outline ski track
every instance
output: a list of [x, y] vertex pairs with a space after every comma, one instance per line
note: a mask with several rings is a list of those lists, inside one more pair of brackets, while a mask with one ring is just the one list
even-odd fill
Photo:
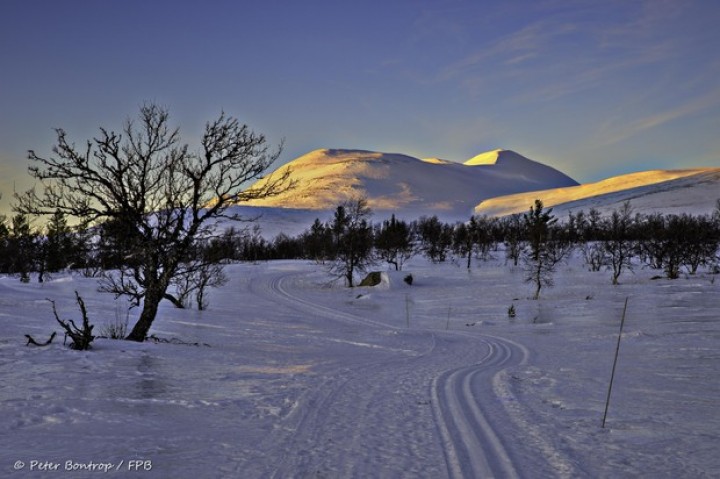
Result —
[[[423, 337], [430, 342], [429, 348], [389, 360], [385, 358], [338, 371], [304, 399], [307, 403], [287, 426], [294, 432], [286, 439], [284, 451], [293, 451], [280, 460], [271, 477], [403, 477], [508, 478], [531, 477], [532, 471], [520, 471], [510, 440], [517, 442], [528, 426], [503, 373], [509, 367], [526, 364], [530, 352], [520, 343], [494, 336], [457, 332], [422, 330], [408, 330], [309, 301], [291, 292], [290, 280], [304, 273], [280, 272], [255, 282], [252, 287], [256, 293], [275, 298], [309, 313], [332, 320]], [[542, 463], [542, 469], [558, 477], [570, 477], [573, 469], [560, 451], [545, 441], [537, 453], [543, 456], [527, 462]], [[396, 384], [394, 394], [388, 395], [388, 384]], [[381, 434], [384, 441], [372, 440]]]
[[444, 440], [446, 460], [449, 476], [453, 478], [472, 477], [488, 478], [495, 477], [515, 478], [520, 477], [506, 448], [486, 415], [478, 404], [476, 392], [494, 376], [494, 372], [518, 356], [516, 351], [506, 344], [494, 339], [485, 341], [488, 346], [488, 354], [482, 361], [476, 364], [447, 371], [434, 380], [432, 385], [433, 403], [439, 429]]

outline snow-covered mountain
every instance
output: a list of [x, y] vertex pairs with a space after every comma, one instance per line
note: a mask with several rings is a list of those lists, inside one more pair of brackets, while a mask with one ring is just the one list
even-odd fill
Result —
[[720, 168], [698, 168], [679, 170], [653, 170], [613, 177], [602, 181], [576, 186], [516, 194], [488, 199], [481, 202], [475, 209], [476, 214], [486, 214], [492, 216], [500, 216], [526, 212], [536, 199], [542, 200], [545, 206], [554, 207], [554, 213], [559, 217], [565, 217], [569, 211], [587, 210], [594, 208], [605, 214], [619, 208], [625, 201], [629, 201], [635, 212], [674, 214], [686, 213], [697, 214], [707, 214], [713, 211], [720, 196]]
[[510, 150], [496, 150], [479, 155], [462, 164], [435, 158], [423, 160], [405, 155], [356, 150], [321, 149], [306, 154], [279, 168], [278, 173], [291, 169], [291, 178], [297, 182], [295, 188], [279, 196], [247, 203], [252, 206], [321, 210], [331, 210], [345, 200], [365, 195], [371, 207], [377, 211], [402, 211], [408, 214], [439, 214], [462, 217], [470, 215], [474, 206], [485, 199], [503, 195], [552, 188], [573, 186], [579, 184], [566, 175], [550, 167], [524, 157]]

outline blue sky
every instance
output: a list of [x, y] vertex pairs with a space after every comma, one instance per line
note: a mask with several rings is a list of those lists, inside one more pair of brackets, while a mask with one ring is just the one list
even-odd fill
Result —
[[720, 2], [702, 0], [364, 1], [275, 1], [3, 0], [0, 13], [0, 210], [6, 213], [12, 190], [28, 188], [26, 149], [48, 154], [54, 142], [53, 127], [63, 127], [79, 144], [96, 134], [98, 126], [116, 129], [146, 101], [167, 105], [186, 142], [195, 141], [205, 123], [224, 110], [266, 135], [273, 144], [285, 138], [284, 162], [317, 148], [356, 148], [462, 161], [488, 149], [508, 148], [557, 168], [584, 183], [618, 174], [646, 169], [720, 165]]

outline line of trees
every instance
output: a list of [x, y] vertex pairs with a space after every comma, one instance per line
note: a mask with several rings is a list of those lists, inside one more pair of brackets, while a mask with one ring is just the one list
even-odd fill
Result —
[[[535, 286], [534, 298], [539, 297], [542, 287], [551, 286], [555, 267], [574, 251], [578, 251], [590, 271], [609, 270], [612, 284], [618, 284], [622, 274], [640, 265], [656, 269], [670, 279], [678, 278], [683, 271], [694, 275], [701, 266], [718, 269], [720, 238], [720, 203], [714, 215], [690, 215], [634, 214], [628, 203], [604, 217], [595, 209], [571, 213], [563, 223], [538, 201], [524, 214], [498, 218], [473, 216], [467, 222], [447, 223], [434, 216], [408, 221], [394, 216], [374, 224], [365, 198], [339, 204], [331, 221], [322, 222], [318, 219], [304, 232], [296, 236], [281, 234], [271, 240], [264, 238], [258, 226], [251, 229], [227, 228], [220, 234], [196, 242], [183, 253], [178, 270], [162, 297], [179, 307], [187, 307], [192, 296], [201, 310], [206, 304], [205, 289], [225, 283], [221, 265], [230, 261], [262, 261], [276, 259], [308, 259], [327, 265], [329, 271], [353, 287], [357, 276], [378, 263], [400, 271], [412, 256], [421, 255], [436, 263], [452, 260], [470, 268], [491, 257], [504, 256], [507, 263], [524, 268], [527, 281]], [[0, 273], [18, 275], [22, 281], [28, 281], [30, 272], [37, 272], [40, 282], [47, 274], [69, 268], [83, 271], [87, 276], [101, 276], [108, 271], [137, 270], [143, 262], [135, 256], [139, 245], [133, 245], [117, 223], [108, 221], [94, 228], [69, 227], [62, 212], [57, 211], [42, 231], [32, 229], [27, 215], [20, 213], [9, 219], [0, 217]], [[124, 283], [106, 283], [105, 290], [119, 289]], [[134, 298], [139, 302], [142, 297], [139, 293]]]
[[[229, 249], [235, 252], [234, 260], [260, 260], [302, 258], [330, 264], [330, 270], [343, 272], [348, 286], [353, 285], [349, 273], [362, 272], [371, 264], [387, 263], [389, 267], [400, 270], [408, 259], [416, 255], [423, 255], [432, 262], [461, 261], [470, 269], [473, 260], [482, 261], [493, 255], [504, 255], [507, 263], [524, 268], [527, 281], [535, 285], [534, 297], [538, 298], [542, 287], [552, 285], [552, 277], [557, 265], [575, 251], [581, 252], [588, 269], [594, 271], [609, 270], [612, 284], [618, 284], [621, 274], [639, 265], [661, 270], [668, 279], [678, 278], [682, 270], [694, 275], [701, 265], [718, 270], [720, 238], [720, 203], [714, 215], [690, 215], [634, 214], [628, 202], [605, 217], [594, 209], [569, 214], [567, 220], [562, 222], [537, 200], [527, 213], [500, 218], [474, 216], [466, 222], [446, 223], [434, 216], [420, 218], [410, 222], [394, 217], [369, 225], [370, 212], [363, 213], [362, 233], [353, 240], [362, 242], [363, 247], [353, 246], [355, 252], [362, 251], [363, 259], [348, 263], [343, 250], [343, 236], [337, 211], [333, 221], [324, 223], [317, 219], [307, 231], [295, 237], [282, 235], [270, 241], [245, 236], [236, 238], [237, 243]], [[337, 210], [342, 211], [353, 206], [345, 204]]]
[[56, 272], [69, 268], [79, 268], [84, 266], [87, 260], [87, 251], [82, 234], [68, 226], [65, 217], [60, 211], [51, 216], [43, 229], [32, 228], [29, 216], [21, 213], [15, 214], [9, 219], [0, 214], [0, 273], [4, 274], [17, 275], [23, 283], [29, 281], [31, 272], [38, 272], [38, 281], [43, 282], [47, 274]]
[[715, 215], [690, 215], [634, 214], [628, 203], [605, 217], [593, 209], [571, 214], [562, 222], [538, 200], [525, 214], [496, 218], [473, 216], [467, 222], [447, 223], [432, 215], [408, 222], [395, 216], [374, 223], [365, 199], [358, 199], [338, 206], [332, 220], [324, 223], [318, 219], [304, 232], [296, 236], [280, 235], [273, 240], [264, 239], [257, 231], [252, 234], [227, 234], [215, 244], [224, 259], [239, 261], [257, 261], [277, 259], [309, 259], [328, 266], [329, 271], [344, 279], [348, 286], [354, 285], [356, 275], [365, 271], [372, 265], [382, 264], [399, 271], [412, 256], [422, 255], [433, 262], [455, 261], [470, 268], [493, 256], [504, 255], [507, 263], [524, 268], [527, 280], [536, 287], [534, 297], [538, 297], [543, 286], [552, 286], [552, 276], [557, 265], [575, 251], [580, 251], [588, 268], [593, 271], [609, 270], [612, 284], [618, 284], [621, 274], [642, 265], [663, 271], [667, 278], [676, 279], [683, 270], [693, 275], [700, 266], [718, 268], [718, 247], [720, 243], [720, 205]]

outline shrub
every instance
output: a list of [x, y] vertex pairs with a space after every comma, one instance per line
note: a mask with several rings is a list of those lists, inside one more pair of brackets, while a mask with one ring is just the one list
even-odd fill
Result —
[[105, 325], [101, 331], [101, 336], [111, 339], [124, 339], [127, 335], [127, 331], [129, 320], [129, 309], [126, 313], [124, 319], [121, 314], [119, 304], [115, 310], [115, 317], [114, 321]]
[[84, 302], [76, 290], [76, 300], [80, 308], [83, 320], [81, 328], [76, 325], [72, 319], [65, 321], [60, 319], [58, 315], [55, 302], [50, 299], [56, 321], [60, 324], [72, 341], [70, 348], [77, 350], [86, 350], [91, 348], [91, 343], [95, 338], [92, 333], [94, 326], [90, 324]]

